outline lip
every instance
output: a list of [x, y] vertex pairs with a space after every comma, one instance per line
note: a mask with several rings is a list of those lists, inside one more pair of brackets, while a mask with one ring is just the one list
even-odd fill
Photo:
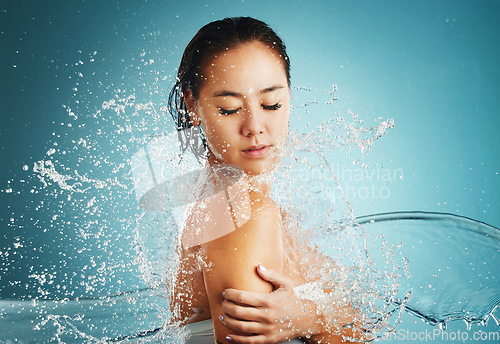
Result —
[[258, 145], [256, 146], [252, 146], [247, 148], [241, 151], [246, 155], [244, 156], [246, 156], [250, 158], [261, 158], [267, 155], [271, 148], [271, 146], [262, 145]]

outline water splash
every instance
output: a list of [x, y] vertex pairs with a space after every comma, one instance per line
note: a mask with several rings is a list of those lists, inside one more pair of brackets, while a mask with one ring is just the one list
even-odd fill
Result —
[[[177, 155], [180, 150], [175, 136], [164, 135], [172, 127], [162, 111], [163, 106], [152, 101], [139, 102], [133, 94], [118, 89], [114, 97], [103, 102], [94, 111], [86, 111], [82, 103], [63, 105], [69, 120], [61, 125], [61, 134], [56, 132], [44, 158], [33, 163], [26, 163], [22, 168], [26, 173], [33, 172], [25, 179], [26, 190], [14, 190], [10, 186], [5, 192], [9, 194], [31, 194], [33, 207], [39, 216], [26, 216], [22, 213], [12, 214], [11, 228], [21, 233], [26, 227], [38, 234], [38, 239], [27, 240], [19, 234], [8, 249], [0, 254], [4, 271], [14, 273], [16, 264], [24, 263], [29, 266], [30, 284], [15, 275], [10, 276], [10, 300], [2, 299], [1, 321], [10, 328], [15, 319], [14, 332], [6, 333], [3, 339], [26, 338], [28, 328], [36, 328], [39, 338], [50, 338], [54, 342], [88, 341], [151, 342], [183, 336], [165, 325], [170, 317], [165, 281], [171, 280], [175, 269], [175, 240], [180, 232], [173, 215], [162, 211], [142, 213], [138, 208], [136, 196], [144, 193], [154, 184], [172, 177], [164, 158]], [[296, 220], [305, 231], [301, 234], [345, 268], [364, 272], [356, 276], [346, 272], [341, 280], [327, 277], [334, 275], [331, 270], [325, 269], [323, 285], [356, 285], [361, 296], [356, 303], [374, 323], [373, 327], [396, 327], [401, 311], [407, 309], [417, 316], [427, 317], [441, 324], [451, 319], [461, 318], [459, 313], [450, 318], [435, 317], [435, 310], [415, 306], [412, 302], [416, 294], [413, 282], [399, 285], [401, 277], [406, 275], [404, 246], [377, 239], [371, 245], [367, 244], [368, 225], [361, 227], [355, 221], [352, 209], [327, 158], [328, 151], [341, 151], [352, 156], [357, 164], [372, 149], [374, 142], [395, 125], [391, 119], [378, 119], [374, 125], [366, 125], [355, 112], [338, 107], [337, 88], [335, 84], [331, 90], [324, 91], [298, 87], [294, 89], [293, 117], [300, 118], [312, 113], [319, 114], [304, 125], [292, 120], [288, 149], [278, 170], [273, 196], [281, 206], [296, 214]], [[135, 154], [148, 147], [161, 147], [153, 153], [152, 170], [156, 171], [149, 183], [134, 183], [137, 179]], [[186, 172], [198, 162], [184, 157], [182, 168], [174, 165], [177, 174]], [[379, 269], [372, 266], [374, 248], [385, 247], [378, 263], [384, 267]], [[487, 316], [482, 313], [462, 315], [462, 320], [495, 318], [492, 310]], [[397, 293], [402, 290], [412, 290], [412, 298]], [[338, 287], [339, 291], [347, 295], [350, 289]], [[135, 290], [126, 295], [125, 290]]]
[[[405, 306], [406, 311], [421, 318], [430, 324], [444, 326], [448, 322], [454, 320], [464, 320], [467, 324], [484, 323], [490, 318], [496, 321], [495, 313], [500, 303], [500, 291], [498, 287], [500, 256], [500, 230], [485, 223], [457, 215], [425, 212], [395, 212], [362, 217], [358, 219], [359, 224], [364, 226], [371, 239], [382, 236], [390, 243], [399, 245], [401, 252], [407, 261], [411, 279], [400, 289], [411, 288], [412, 296]], [[376, 250], [372, 252], [372, 259], [379, 259]]]
[[[376, 243], [382, 235], [388, 244], [407, 243], [400, 246], [402, 253], [408, 256], [411, 277], [404, 286], [411, 288], [413, 293], [403, 309], [433, 325], [439, 324], [443, 329], [448, 321], [464, 319], [468, 324], [477, 323], [485, 325], [489, 319], [496, 321], [499, 316], [500, 293], [496, 282], [500, 277], [497, 269], [500, 257], [500, 230], [477, 221], [450, 214], [415, 212], [396, 212], [361, 217], [356, 220], [366, 230], [372, 261], [385, 264], [384, 250]], [[162, 319], [167, 315], [160, 313], [159, 309], [168, 309], [168, 299], [157, 290], [138, 290], [133, 292], [96, 298], [35, 301], [31, 300], [0, 300], [0, 322], [7, 331], [0, 336], [1, 340], [17, 338], [26, 342], [36, 342], [40, 338], [53, 338], [53, 342], [74, 342], [76, 338], [90, 343], [113, 342], [140, 342], [153, 343], [160, 340], [158, 334], [163, 330]], [[427, 264], [429, 246], [436, 246], [436, 237], [453, 241], [438, 243], [440, 250], [434, 250], [430, 260], [434, 263], [424, 270], [417, 268], [423, 264]], [[463, 273], [464, 266], [474, 272], [474, 280], [469, 273]], [[482, 261], [487, 263], [471, 267], [470, 263]], [[460, 259], [452, 264], [447, 264], [450, 258]], [[460, 290], [451, 287], [456, 282], [461, 286]], [[470, 251], [468, 255], [459, 254], [466, 248]], [[394, 299], [395, 306], [399, 306], [402, 300]], [[172, 336], [176, 333], [167, 331], [162, 334]], [[429, 283], [440, 288], [429, 288]], [[474, 295], [475, 299], [469, 299], [469, 295]], [[446, 298], [441, 298], [444, 291]]]

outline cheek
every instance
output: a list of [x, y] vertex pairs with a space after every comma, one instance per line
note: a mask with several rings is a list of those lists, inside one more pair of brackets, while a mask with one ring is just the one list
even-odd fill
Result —
[[281, 114], [277, 117], [273, 126], [276, 130], [276, 133], [280, 136], [286, 136], [288, 132], [289, 126], [289, 110], [287, 109]]
[[229, 127], [222, 119], [218, 118], [213, 118], [209, 121], [202, 121], [203, 131], [204, 129], [205, 136], [209, 144], [211, 144], [214, 148], [219, 147], [226, 146], [226, 142], [230, 141], [231, 138], [229, 133], [230, 133]]

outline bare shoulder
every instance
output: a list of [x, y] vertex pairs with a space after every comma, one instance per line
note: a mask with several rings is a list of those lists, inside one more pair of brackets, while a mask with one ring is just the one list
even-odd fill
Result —
[[250, 219], [231, 233], [202, 245], [206, 255], [207, 265], [211, 268], [205, 271], [206, 276], [210, 275], [216, 277], [220, 288], [233, 288], [260, 291], [269, 291], [270, 286], [262, 282], [255, 269], [260, 264], [279, 271], [283, 270], [283, 243], [281, 233], [281, 219], [279, 207], [270, 198], [258, 193], [249, 193], [251, 212]]
[[259, 247], [263, 247], [272, 248], [268, 245], [281, 245], [281, 216], [279, 206], [269, 197], [257, 192], [249, 192], [250, 215], [249, 219], [240, 226], [230, 233], [216, 240], [213, 240], [204, 245], [205, 248], [219, 248], [224, 250], [233, 251], [249, 249], [255, 251], [259, 251]]
[[274, 217], [281, 221], [281, 212], [279, 207], [270, 197], [266, 196], [259, 192], [249, 192], [250, 205], [251, 209], [251, 220], [259, 220], [259, 217], [264, 216], [270, 217]]

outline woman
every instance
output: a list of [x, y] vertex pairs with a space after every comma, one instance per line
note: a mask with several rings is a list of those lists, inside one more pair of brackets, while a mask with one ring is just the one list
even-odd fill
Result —
[[[310, 297], [297, 297], [300, 286], [312, 281], [306, 276], [299, 263], [305, 258], [298, 253], [305, 251], [300, 249], [285, 225], [287, 216], [270, 197], [270, 171], [277, 162], [287, 135], [290, 110], [290, 64], [283, 41], [264, 23], [256, 19], [238, 17], [212, 22], [202, 28], [186, 47], [178, 72], [178, 80], [171, 92], [169, 100], [170, 111], [176, 121], [179, 131], [190, 132], [195, 128], [204, 134], [202, 148], [206, 147], [207, 169], [201, 184], [199, 178], [194, 183], [207, 192], [190, 208], [179, 248], [180, 263], [174, 284], [171, 305], [175, 320], [191, 329], [197, 325], [210, 325], [214, 331], [208, 342], [227, 343], [277, 343], [293, 338], [303, 338], [312, 343], [330, 343], [342, 341], [342, 337], [327, 333], [327, 323]], [[199, 156], [200, 148], [192, 146], [194, 134], [187, 138], [189, 148]], [[321, 264], [322, 257], [316, 255], [308, 260], [309, 264]]]

